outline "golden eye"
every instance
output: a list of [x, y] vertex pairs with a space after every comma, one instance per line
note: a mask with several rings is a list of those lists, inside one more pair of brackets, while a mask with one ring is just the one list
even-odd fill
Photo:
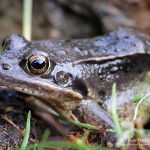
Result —
[[48, 58], [42, 55], [36, 55], [34, 56], [35, 55], [31, 56], [28, 58], [27, 64], [26, 64], [29, 71], [33, 74], [37, 75], [45, 73], [49, 68], [50, 66], [50, 62]]

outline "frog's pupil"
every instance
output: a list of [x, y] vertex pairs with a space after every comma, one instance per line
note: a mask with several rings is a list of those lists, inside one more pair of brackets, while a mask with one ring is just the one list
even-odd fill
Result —
[[31, 64], [32, 68], [37, 69], [42, 69], [45, 65], [45, 61], [41, 59], [36, 59], [38, 60], [34, 60]]

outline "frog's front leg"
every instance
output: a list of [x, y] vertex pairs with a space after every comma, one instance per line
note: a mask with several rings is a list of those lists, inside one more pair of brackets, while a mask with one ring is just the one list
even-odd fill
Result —
[[73, 110], [73, 113], [79, 121], [87, 123], [92, 125], [97, 126], [101, 128], [114, 129], [114, 124], [111, 118], [108, 113], [101, 108], [97, 103], [91, 100], [82, 100], [80, 104], [76, 107], [77, 108]]

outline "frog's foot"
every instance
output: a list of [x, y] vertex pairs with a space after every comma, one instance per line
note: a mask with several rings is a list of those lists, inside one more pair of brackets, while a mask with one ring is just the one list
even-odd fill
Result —
[[[100, 140], [112, 143], [115, 143], [117, 139], [116, 135], [112, 133], [106, 131], [108, 130], [105, 129], [114, 129], [114, 124], [111, 118], [108, 113], [103, 110], [99, 105], [91, 100], [84, 100], [76, 107], [77, 108], [73, 110], [73, 114], [77, 120], [78, 119], [81, 122], [86, 123], [91, 125], [96, 126], [100, 129], [99, 130], [95, 132], [94, 130], [94, 133], [103, 138]], [[91, 133], [93, 132], [92, 130]]]
[[114, 129], [114, 124], [111, 118], [108, 113], [103, 110], [99, 105], [91, 100], [83, 100], [76, 108], [73, 112], [73, 113], [75, 116], [79, 121], [87, 123], [92, 125], [97, 126], [101, 128]]

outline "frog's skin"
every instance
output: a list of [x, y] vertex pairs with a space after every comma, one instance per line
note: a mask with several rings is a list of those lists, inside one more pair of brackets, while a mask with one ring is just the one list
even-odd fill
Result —
[[[73, 113], [77, 110], [82, 113], [81, 118], [86, 116], [85, 122], [96, 124], [100, 126], [104, 126], [112, 129], [114, 126], [110, 116], [105, 112], [103, 108], [110, 109], [111, 103], [111, 91], [112, 85], [115, 81], [117, 85], [117, 107], [121, 106], [130, 101], [134, 97], [138, 90], [137, 86], [143, 79], [145, 74], [149, 71], [150, 65], [150, 38], [131, 29], [119, 28], [119, 29], [105, 36], [88, 39], [76, 40], [69, 40], [51, 41], [47, 40], [30, 42], [20, 35], [14, 34], [6, 39], [3, 44], [3, 53], [0, 57], [0, 84], [4, 85], [21, 92], [36, 96], [43, 102], [52, 107], [57, 112], [65, 117], [70, 118], [74, 116]], [[43, 69], [34, 69], [36, 59], [45, 61], [45, 67], [43, 64], [35, 66]], [[75, 113], [75, 117], [78, 118], [77, 113]], [[82, 107], [82, 110], [78, 109]]]

